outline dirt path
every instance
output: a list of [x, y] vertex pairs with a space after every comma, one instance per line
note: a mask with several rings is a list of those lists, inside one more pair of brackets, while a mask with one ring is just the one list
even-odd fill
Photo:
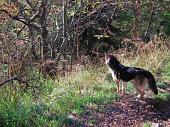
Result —
[[126, 127], [130, 126], [137, 127], [143, 126], [143, 122], [144, 123], [148, 122], [154, 124], [158, 127], [161, 126], [170, 127], [170, 98], [166, 101], [158, 99], [148, 98], [146, 98], [142, 101], [137, 98], [133, 95], [126, 95], [120, 99], [120, 101], [112, 103], [113, 104], [107, 105], [102, 105], [92, 108], [87, 108], [87, 111], [86, 111], [79, 120], [84, 124], [81, 126], [90, 127], [88, 126], [103, 127]]

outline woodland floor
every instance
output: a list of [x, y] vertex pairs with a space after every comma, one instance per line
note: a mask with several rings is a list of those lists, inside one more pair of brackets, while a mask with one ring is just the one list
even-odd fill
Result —
[[[169, 94], [167, 99], [153, 98], [154, 97], [151, 98], [148, 94], [143, 100], [139, 100], [134, 94], [128, 94], [118, 99], [120, 100], [112, 103], [113, 104], [102, 105], [92, 106], [86, 109], [85, 113], [82, 115], [78, 117], [74, 116], [76, 122], [77, 121], [82, 124], [80, 125], [79, 123], [79, 126], [84, 127], [88, 127], [92, 126], [97, 127], [129, 127], [127, 126], [134, 127], [148, 127], [152, 126], [157, 127], [170, 127], [170, 98]], [[161, 93], [170, 93], [170, 85], [169, 83], [159, 88], [159, 92]], [[77, 122], [72, 126], [77, 126]], [[149, 90], [146, 92], [150, 94]], [[146, 124], [148, 123], [149, 125]]]

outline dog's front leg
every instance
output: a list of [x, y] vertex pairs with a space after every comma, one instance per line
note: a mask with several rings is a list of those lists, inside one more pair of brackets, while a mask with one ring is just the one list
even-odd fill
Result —
[[116, 80], [117, 89], [117, 93], [120, 93], [120, 80]]
[[124, 96], [126, 93], [126, 89], [127, 83], [125, 82], [123, 82], [122, 87], [122, 92]]

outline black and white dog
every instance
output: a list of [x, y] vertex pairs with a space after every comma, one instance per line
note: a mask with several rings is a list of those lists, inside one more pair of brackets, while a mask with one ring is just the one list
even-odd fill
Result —
[[127, 82], [132, 81], [136, 90], [139, 94], [138, 97], [142, 99], [145, 93], [145, 89], [148, 83], [148, 87], [155, 93], [153, 94], [158, 94], [158, 91], [154, 77], [150, 72], [141, 68], [131, 67], [127, 67], [121, 64], [120, 63], [117, 58], [112, 55], [105, 54], [105, 60], [110, 72], [111, 72], [113, 80], [116, 81], [117, 87], [117, 92], [120, 93], [120, 81], [122, 81], [123, 82], [122, 87], [122, 93], [125, 94], [125, 93]]

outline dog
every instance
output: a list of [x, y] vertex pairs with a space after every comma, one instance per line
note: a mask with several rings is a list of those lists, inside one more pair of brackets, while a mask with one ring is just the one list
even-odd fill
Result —
[[123, 82], [122, 87], [122, 91], [123, 95], [126, 94], [125, 92], [127, 84], [127, 82], [131, 81], [133, 83], [136, 90], [139, 94], [138, 96], [141, 100], [143, 98], [145, 93], [145, 89], [147, 86], [152, 90], [154, 94], [158, 94], [158, 90], [156, 84], [156, 82], [152, 73], [146, 70], [141, 68], [131, 67], [127, 67], [121, 64], [118, 60], [114, 55], [111, 55], [105, 54], [105, 58], [106, 64], [108, 67], [110, 72], [111, 72], [113, 80], [116, 81], [117, 87], [117, 92], [120, 93], [120, 81], [122, 81]]

